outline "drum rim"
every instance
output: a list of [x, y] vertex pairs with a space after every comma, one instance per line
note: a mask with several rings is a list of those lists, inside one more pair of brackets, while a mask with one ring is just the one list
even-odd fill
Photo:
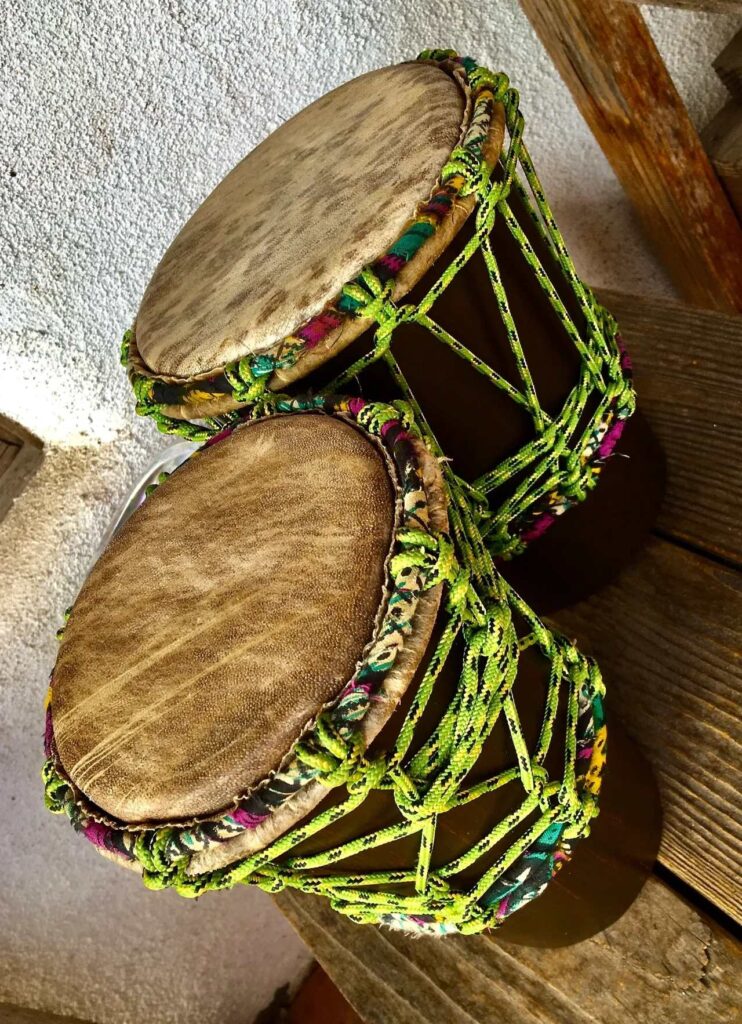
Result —
[[[393, 244], [339, 290], [318, 313], [297, 325], [292, 333], [256, 353], [247, 353], [238, 361], [186, 376], [158, 372], [149, 366], [137, 348], [136, 323], [124, 334], [121, 357], [139, 405], [158, 406], [164, 415], [182, 420], [219, 415], [239, 409], [253, 400], [253, 396], [236, 397], [241, 389], [237, 382], [249, 373], [259, 384], [261, 389], [277, 390], [310, 371], [306, 363], [312, 354], [320, 365], [375, 324], [372, 317], [359, 317], [350, 308], [342, 309], [344, 294], [368, 270], [376, 274], [382, 265], [384, 278], [392, 283], [394, 300], [404, 297], [444, 252], [475, 208], [475, 186], [457, 171], [464, 165], [481, 175], [491, 176], [501, 152], [505, 129], [504, 110], [494, 91], [507, 86], [506, 76], [486, 72], [471, 59], [458, 57], [453, 50], [423, 51], [415, 60], [402, 63], [422, 63], [439, 68], [459, 85], [466, 103], [459, 141], [441, 170], [430, 194], [419, 201], [415, 212]], [[414, 252], [402, 262], [395, 251], [401, 246]]]
[[[201, 825], [213, 826], [230, 818], [240, 806], [269, 791], [272, 781], [280, 776], [282, 799], [266, 803], [266, 823], [312, 783], [311, 777], [302, 780], [287, 793], [286, 773], [299, 744], [313, 741], [321, 716], [333, 710], [359, 688], [354, 685], [361, 670], [369, 665], [374, 648], [382, 642], [385, 627], [398, 626], [397, 614], [389, 609], [389, 598], [397, 581], [391, 560], [404, 549], [399, 539], [404, 530], [427, 529], [432, 538], [441, 537], [447, 542], [447, 533], [434, 525], [430, 518], [446, 519], [443, 479], [423, 482], [421, 451], [429, 452], [404, 421], [399, 411], [383, 404], [336, 397], [296, 399], [282, 403], [281, 407], [236, 423], [195, 450], [191, 458], [250, 424], [288, 415], [322, 413], [345, 420], [382, 449], [398, 505], [389, 551], [385, 560], [385, 580], [371, 638], [362, 650], [353, 676], [306, 724], [274, 770], [220, 810], [179, 820], [129, 823], [109, 814], [90, 800], [71, 778], [62, 764], [53, 731], [53, 700], [54, 674], [52, 670], [45, 706], [45, 766], [46, 800], [48, 808], [66, 813], [76, 830], [82, 832], [101, 851], [126, 866], [141, 867], [134, 850], [140, 837], [168, 831], [189, 834], [187, 848], [190, 856], [217, 842], [223, 843], [257, 827], [253, 824], [235, 825], [234, 820], [227, 826], [230, 831], [218, 840], [211, 831], [203, 846], [192, 845], [192, 832]], [[408, 590], [414, 596], [403, 640], [368, 695], [366, 710], [356, 723], [365, 751], [393, 713], [401, 694], [408, 688], [427, 647], [427, 642], [416, 652], [412, 641], [421, 598], [430, 593], [434, 604], [428, 612], [431, 627], [441, 599], [442, 581], [426, 586], [425, 571], [419, 569]], [[404, 651], [414, 655], [401, 688], [384, 689]], [[297, 807], [297, 814], [277, 834], [286, 831], [312, 811]], [[437, 516], [430, 517], [430, 497], [438, 505]], [[322, 787], [315, 804], [330, 791]], [[74, 615], [74, 605], [66, 617]], [[64, 627], [57, 634], [62, 640]]]

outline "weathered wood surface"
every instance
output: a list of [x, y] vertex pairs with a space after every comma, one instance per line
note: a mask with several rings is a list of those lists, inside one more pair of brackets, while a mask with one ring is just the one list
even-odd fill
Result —
[[398, 932], [357, 926], [333, 912], [323, 899], [285, 891], [275, 899], [337, 986], [367, 1024], [687, 1024], [698, 1021], [707, 1024], [731, 1024], [738, 1021], [742, 987], [742, 962], [739, 949], [722, 929], [709, 922], [656, 879], [652, 877], [629, 913], [605, 932], [581, 944], [558, 950], [530, 949], [506, 944], [489, 937], [413, 938]]
[[599, 297], [618, 319], [624, 339], [636, 365], [636, 381], [640, 407], [645, 412], [661, 442], [667, 457], [666, 493], [658, 525], [663, 533], [742, 566], [742, 351], [742, 318], [696, 309], [683, 305], [600, 290]]
[[617, 713], [645, 750], [657, 771], [663, 799], [664, 819], [660, 861], [736, 920], [742, 920], [742, 806], [742, 738], [740, 734], [739, 701], [742, 684], [740, 633], [742, 625], [742, 575], [660, 539], [653, 539], [640, 557], [613, 585], [556, 617], [558, 624], [597, 657], [607, 682], [609, 698], [608, 710]]
[[726, 311], [742, 311], [742, 229], [715, 173], [638, 8], [615, 0], [521, 0], [521, 4], [637, 211], [650, 238], [684, 298], [698, 306]]
[[662, 6], [675, 7], [686, 10], [715, 12], [720, 13], [734, 13], [742, 10], [742, 0], [621, 0], [625, 2], [643, 6]]
[[702, 132], [702, 139], [715, 170], [725, 188], [738, 217], [742, 218], [742, 102], [733, 98], [716, 115]]
[[[713, 67], [732, 96], [742, 102], [742, 29], [740, 29], [714, 61]], [[739, 9], [742, 10], [742, 0], [740, 0]]]

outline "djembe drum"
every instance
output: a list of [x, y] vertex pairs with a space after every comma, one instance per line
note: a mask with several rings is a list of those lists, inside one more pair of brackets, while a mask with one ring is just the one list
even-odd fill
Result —
[[523, 118], [508, 80], [441, 50], [414, 61], [362, 76], [321, 99], [281, 127], [232, 171], [199, 208], [168, 249], [148, 287], [123, 351], [141, 411], [154, 417], [161, 427], [201, 441], [244, 409], [263, 407], [284, 392], [353, 393], [377, 400], [410, 400], [430, 446], [466, 482], [488, 548], [517, 588], [543, 612], [581, 598], [609, 580], [640, 546], [656, 514], [664, 475], [661, 455], [645, 420], [631, 416], [635, 403], [628, 362], [614, 320], [577, 276], [523, 142]]
[[[440, 467], [399, 409], [361, 399], [314, 398], [281, 401], [273, 411], [223, 431], [163, 482], [120, 530], [92, 571], [69, 616], [49, 691], [45, 771], [47, 801], [104, 853], [142, 872], [147, 885], [192, 896], [245, 881], [275, 891], [287, 885], [328, 896], [335, 908], [357, 920], [440, 934], [494, 928], [543, 890], [596, 815], [604, 755], [603, 684], [596, 664], [543, 624], [495, 570], [461, 487], [449, 466]], [[525, 931], [526, 942], [574, 940], [606, 924], [638, 890], [655, 806], [633, 755], [621, 759], [608, 838], [597, 864], [609, 901], [585, 900], [580, 888], [596, 884], [594, 865], [557, 893], [556, 910]]]
[[[611, 923], [634, 898], [657, 849], [658, 811], [650, 770], [619, 729], [597, 819], [605, 745], [602, 679], [595, 663], [541, 620], [498, 569], [556, 519], [565, 545], [561, 513], [589, 492], [635, 405], [627, 365], [610, 318], [576, 277], [527, 158], [516, 96], [504, 80], [446, 52], [349, 82], [281, 128], [219, 186], [168, 251], [149, 288], [123, 349], [140, 407], [164, 429], [206, 443], [158, 487], [117, 533], [83, 586], [64, 633], [50, 689], [44, 770], [48, 806], [63, 813], [106, 855], [141, 872], [147, 885], [193, 896], [243, 882], [322, 894], [351, 919], [441, 935], [502, 926], [507, 937], [536, 944], [573, 942]], [[498, 215], [547, 304], [508, 297], [508, 268], [494, 257]], [[621, 501], [658, 476], [650, 445], [637, 443]], [[531, 211], [514, 174], [518, 158], [537, 199]], [[560, 298], [545, 267], [559, 270], [573, 295]], [[451, 316], [466, 318], [466, 347], [450, 331]], [[338, 265], [323, 265], [321, 253], [333, 242]], [[429, 275], [446, 251], [454, 255], [442, 274]], [[593, 551], [578, 532], [571, 555]], [[579, 586], [596, 586], [609, 560]], [[570, 576], [564, 552], [552, 572]], [[485, 278], [469, 272], [480, 252]], [[505, 120], [511, 142], [499, 160]]]

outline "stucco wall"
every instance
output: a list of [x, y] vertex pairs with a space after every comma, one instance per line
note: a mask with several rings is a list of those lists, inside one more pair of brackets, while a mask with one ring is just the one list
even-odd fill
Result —
[[[494, 67], [504, 67], [521, 90], [532, 151], [579, 267], [590, 281], [631, 291], [671, 292], [663, 273], [649, 254], [620, 188], [515, 1], [468, 4], [464, 0], [222, 3], [215, 0], [66, 0], [11, 0], [3, 6], [0, 177], [0, 409], [37, 433], [48, 447], [41, 470], [0, 526], [0, 722], [0, 821], [0, 998], [102, 1021], [248, 1022], [280, 983], [298, 977], [308, 955], [264, 894], [243, 889], [189, 903], [169, 893], [149, 894], [134, 875], [116, 870], [42, 809], [40, 790], [41, 702], [55, 651], [54, 630], [78, 588], [111, 512], [151, 454], [166, 443], [148, 422], [137, 421], [117, 357], [118, 343], [158, 257], [181, 223], [226, 171], [273, 128], [308, 102], [356, 73], [408, 57], [426, 45], [454, 45]], [[709, 63], [736, 27], [732, 17], [651, 8], [647, 19], [694, 118], [702, 124], [723, 99]]]

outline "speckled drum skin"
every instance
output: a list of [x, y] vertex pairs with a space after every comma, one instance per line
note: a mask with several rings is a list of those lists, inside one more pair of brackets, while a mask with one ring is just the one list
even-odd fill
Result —
[[210, 372], [248, 353], [263, 352], [319, 310], [364, 266], [398, 237], [419, 201], [432, 191], [440, 170], [460, 137], [467, 99], [457, 81], [430, 65], [407, 63], [368, 73], [322, 97], [273, 133], [230, 172], [194, 214], [162, 258], [142, 299], [136, 322], [136, 344], [143, 361], [153, 372], [182, 378]]
[[[388, 602], [387, 566], [399, 513], [397, 475], [384, 449], [350, 422], [320, 414], [302, 414], [249, 423], [179, 468], [132, 516], [95, 566], [75, 603], [54, 670], [54, 730], [58, 756], [69, 779], [103, 814], [128, 824], [181, 822], [217, 814], [273, 773], [305, 729], [351, 678]], [[440, 597], [439, 586], [421, 596], [413, 630], [388, 684], [395, 694], [385, 715], [377, 716], [368, 736], [379, 730], [409, 682], [428, 643]], [[436, 464], [417, 441], [432, 513], [439, 528], [446, 524], [442, 485]], [[283, 827], [308, 810], [306, 801], [279, 819]]]

